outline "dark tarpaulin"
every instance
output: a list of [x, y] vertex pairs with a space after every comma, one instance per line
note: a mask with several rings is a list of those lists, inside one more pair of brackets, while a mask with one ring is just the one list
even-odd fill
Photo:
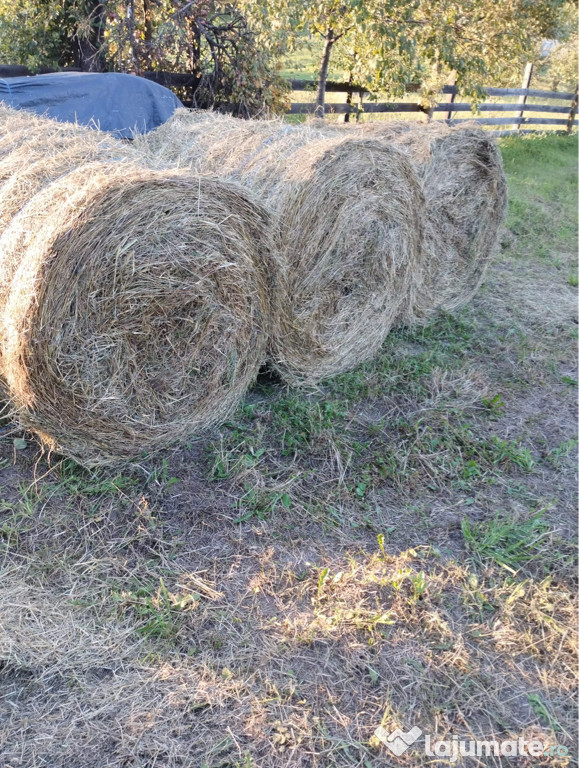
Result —
[[49, 117], [64, 122], [77, 122], [100, 130], [114, 133], [117, 137], [130, 138], [136, 133], [146, 133], [156, 128], [168, 120], [176, 109], [182, 106], [178, 98], [168, 89], [158, 84], [137, 76], [118, 73], [75, 73], [67, 72], [25, 77], [15, 77], [0, 79], [0, 101], [13, 108], [29, 110], [41, 116]]

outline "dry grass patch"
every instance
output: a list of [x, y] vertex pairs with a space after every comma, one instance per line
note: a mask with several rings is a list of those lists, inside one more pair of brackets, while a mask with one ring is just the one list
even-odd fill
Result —
[[[574, 722], [561, 706], [573, 687], [574, 641], [561, 633], [574, 612], [564, 585], [503, 576], [499, 567], [490, 567], [478, 576], [467, 563], [459, 565], [428, 545], [396, 553], [380, 535], [369, 552], [356, 551], [346, 555], [314, 554], [315, 561], [297, 561], [284, 545], [255, 548], [255, 537], [240, 538], [211, 557], [195, 556], [195, 547], [179, 538], [179, 556], [174, 560], [174, 531], [163, 527], [158, 517], [144, 538], [120, 537], [110, 504], [105, 504], [82, 537], [93, 542], [90, 554], [69, 550], [75, 539], [64, 527], [55, 499], [42, 505], [53, 518], [48, 546], [59, 565], [51, 567], [51, 591], [32, 587], [26, 572], [35, 562], [15, 570], [3, 598], [9, 608], [0, 645], [11, 715], [5, 722], [8, 735], [16, 722], [28, 722], [21, 746], [6, 738], [3, 758], [12, 766], [39, 763], [101, 765], [104, 755], [110, 765], [178, 765], [236, 766], [381, 765], [385, 759], [384, 748], [372, 737], [376, 726], [408, 728], [417, 723], [440, 738], [539, 735], [553, 743], [570, 743]], [[387, 757], [392, 765], [427, 765], [417, 751], [399, 758]], [[133, 557], [146, 542], [156, 542], [157, 560]], [[108, 559], [109, 583], [125, 584], [125, 591], [107, 591], [103, 578]], [[37, 535], [30, 534], [19, 550], [23, 556], [44, 527], [37, 524]], [[201, 571], [185, 573], [183, 564], [203, 566]], [[225, 539], [236, 539], [232, 530], [225, 531]]]

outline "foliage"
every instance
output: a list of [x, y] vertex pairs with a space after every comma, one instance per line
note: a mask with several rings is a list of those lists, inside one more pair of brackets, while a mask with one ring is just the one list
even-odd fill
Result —
[[86, 70], [110, 70], [139, 73], [145, 70], [160, 70], [192, 73], [195, 85], [188, 95], [196, 106], [212, 107], [244, 116], [270, 110], [276, 111], [285, 106], [286, 89], [277, 72], [277, 66], [271, 47], [263, 44], [250, 27], [246, 17], [236, 3], [225, 0], [131, 0], [127, 3], [116, 0], [50, 0], [37, 4], [29, 0], [0, 0], [0, 56], [5, 62], [24, 64], [34, 70], [44, 67], [74, 66]]
[[60, 3], [56, 0], [48, 0], [44, 2], [35, 2], [35, 0], [0, 0], [0, 62], [8, 64], [22, 64], [35, 71], [43, 67], [72, 66], [75, 62], [75, 55], [73, 37], [77, 19], [74, 6], [69, 3]]
[[577, 31], [577, 16], [575, 4], [568, 2], [561, 15], [561, 27], [557, 37], [557, 41], [551, 49], [544, 62], [542, 68], [549, 83], [549, 87], [555, 90], [572, 90], [576, 87], [579, 64], [578, 58], [579, 38]]
[[[548, 72], [554, 86], [573, 87], [577, 70], [576, 1], [559, 0], [441, 0], [435, 4], [420, 0], [262, 0], [128, 0], [0, 0], [0, 58], [6, 63], [22, 63], [32, 68], [72, 66], [93, 70], [113, 69], [119, 71], [163, 70], [192, 73], [195, 84], [193, 99], [195, 106], [210, 106], [245, 116], [266, 111], [279, 111], [286, 106], [287, 91], [278, 73], [281, 56], [322, 40], [317, 80], [325, 81], [330, 60], [348, 73], [351, 82], [366, 86], [370, 91], [401, 95], [410, 82], [420, 82], [423, 101], [426, 105], [454, 71], [460, 93], [477, 100], [483, 84], [509, 85], [519, 80], [524, 61], [540, 59], [541, 44], [547, 37], [557, 41], [548, 58]], [[318, 103], [324, 103], [324, 93], [320, 88]]]
[[[435, 4], [421, 0], [324, 0], [315, 3], [298, 0], [267, 0], [267, 19], [285, 19], [285, 34], [290, 46], [307, 45], [312, 36], [321, 37], [333, 50], [338, 66], [347, 70], [352, 81], [362, 84], [374, 91], [385, 91], [393, 95], [401, 95], [409, 82], [420, 81], [425, 99], [436, 92], [452, 71], [456, 72], [457, 86], [462, 93], [476, 99], [482, 86], [490, 81], [500, 84], [509, 84], [519, 79], [523, 62], [539, 58], [541, 41], [550, 37], [564, 40], [571, 32], [569, 25], [561, 24], [562, 15], [577, 7], [561, 0], [542, 0], [530, 3], [525, 0], [443, 0]], [[318, 69], [323, 76], [324, 57]], [[270, 20], [270, 33], [276, 33]]]

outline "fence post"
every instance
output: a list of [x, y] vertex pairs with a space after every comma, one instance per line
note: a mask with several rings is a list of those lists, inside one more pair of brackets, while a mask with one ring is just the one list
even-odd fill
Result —
[[[454, 87], [456, 85], [457, 73], [454, 69], [450, 75], [448, 80], [447, 85]], [[443, 103], [447, 103], [450, 104], [454, 103], [456, 96], [456, 89], [454, 89], [452, 93], [446, 95]], [[449, 108], [447, 112], [443, 113], [443, 120], [450, 120], [452, 115], [452, 110]]]
[[[525, 67], [521, 89], [529, 89], [533, 72], [533, 62], [528, 62]], [[521, 110], [516, 113], [516, 118], [522, 118], [524, 113], [524, 108], [527, 98], [527, 94], [519, 96], [518, 104], [523, 106]], [[513, 130], [520, 130], [520, 119], [517, 123], [512, 125]]]
[[[353, 92], [351, 88], [347, 91], [347, 95], [346, 104], [351, 108]], [[353, 85], [353, 76], [351, 72], [350, 73], [348, 83], [349, 87]], [[346, 123], [350, 122], [350, 114], [348, 111], [345, 115], [344, 120]]]
[[573, 126], [574, 121], [577, 113], [578, 103], [578, 90], [579, 86], [576, 86], [575, 91], [575, 95], [573, 100], [571, 106], [566, 129], [567, 133], [571, 133]]

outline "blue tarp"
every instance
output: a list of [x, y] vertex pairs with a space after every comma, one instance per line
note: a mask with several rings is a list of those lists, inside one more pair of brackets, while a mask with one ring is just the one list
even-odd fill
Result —
[[177, 97], [168, 89], [158, 84], [137, 76], [117, 73], [57, 73], [34, 76], [0, 79], [0, 102], [17, 109], [23, 109], [64, 122], [77, 122], [100, 130], [114, 133], [117, 137], [130, 138], [136, 133], [146, 133], [156, 128], [168, 120], [176, 109], [183, 106]]

